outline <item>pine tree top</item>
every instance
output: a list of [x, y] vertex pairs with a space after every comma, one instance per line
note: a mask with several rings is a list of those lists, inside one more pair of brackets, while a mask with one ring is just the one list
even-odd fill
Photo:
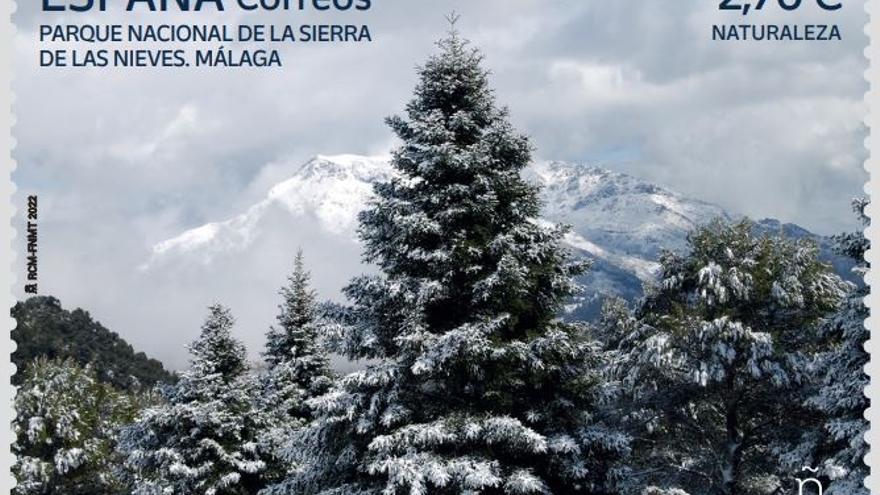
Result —
[[[597, 431], [584, 435], [578, 430], [593, 399], [596, 355], [578, 327], [557, 321], [561, 306], [574, 290], [572, 275], [581, 271], [561, 245], [564, 229], [539, 223], [537, 189], [524, 181], [519, 172], [531, 161], [530, 143], [509, 124], [505, 110], [497, 107], [480, 54], [453, 30], [418, 72], [420, 79], [404, 116], [387, 120], [402, 141], [391, 160], [398, 177], [376, 187], [376, 201], [359, 216], [366, 260], [378, 264], [382, 274], [355, 278], [345, 291], [353, 305], [340, 310], [339, 322], [326, 332], [351, 359], [376, 359], [372, 366], [343, 378], [329, 394], [308, 401], [317, 418], [306, 434], [315, 441], [306, 469], [291, 482], [309, 484], [325, 475], [332, 482], [323, 493], [409, 492], [416, 493], [471, 493], [537, 493], [568, 493], [573, 485], [587, 486], [586, 477], [598, 481], [604, 460], [624, 449], [618, 435]], [[280, 489], [274, 493], [311, 493], [298, 487]], [[563, 444], [560, 456], [549, 444]]]
[[199, 376], [203, 376], [219, 374], [227, 381], [231, 381], [245, 373], [248, 369], [245, 346], [233, 337], [232, 330], [235, 321], [230, 310], [219, 304], [209, 306], [209, 314], [202, 326], [201, 333], [198, 339], [188, 347], [192, 355], [191, 366], [191, 372]]
[[386, 276], [401, 283], [436, 284], [438, 291], [427, 304], [428, 325], [442, 331], [471, 321], [495, 319], [505, 312], [510, 316], [504, 326], [512, 327], [510, 336], [521, 335], [555, 318], [562, 303], [574, 289], [569, 277], [582, 271], [583, 265], [569, 263], [560, 243], [564, 230], [537, 225], [540, 203], [537, 188], [523, 180], [519, 173], [531, 161], [531, 144], [508, 122], [506, 109], [497, 107], [488, 79], [489, 72], [482, 66], [483, 56], [454, 30], [437, 44], [439, 50], [418, 68], [419, 80], [404, 117], [390, 117], [387, 122], [404, 143], [393, 154], [392, 165], [401, 172], [401, 177], [376, 187], [377, 199], [373, 207], [362, 213], [360, 233], [366, 244], [365, 259], [378, 264]]
[[296, 254], [293, 271], [288, 277], [288, 285], [279, 290], [284, 302], [279, 306], [280, 311], [277, 319], [280, 326], [289, 331], [301, 327], [314, 319], [315, 304], [317, 296], [310, 286], [311, 274], [305, 269], [303, 252], [300, 248]]
[[277, 326], [272, 326], [267, 334], [266, 347], [263, 354], [270, 367], [297, 357], [315, 353], [316, 330], [313, 326], [316, 316], [316, 305], [317, 295], [310, 285], [311, 274], [306, 270], [303, 253], [300, 248], [295, 258], [293, 271], [288, 277], [288, 283], [278, 291], [282, 298], [277, 317]]

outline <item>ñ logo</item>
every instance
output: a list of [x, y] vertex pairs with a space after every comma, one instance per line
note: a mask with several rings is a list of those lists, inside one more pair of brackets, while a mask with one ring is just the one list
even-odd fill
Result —
[[[795, 478], [798, 483], [798, 495], [806, 495], [804, 490], [806, 486], [811, 486], [811, 485], [815, 487], [818, 495], [823, 495], [823, 487], [821, 482], [815, 478], [811, 477], [806, 479]], [[813, 474], [818, 473], [819, 469], [806, 466], [802, 467], [802, 471], [807, 471]]]

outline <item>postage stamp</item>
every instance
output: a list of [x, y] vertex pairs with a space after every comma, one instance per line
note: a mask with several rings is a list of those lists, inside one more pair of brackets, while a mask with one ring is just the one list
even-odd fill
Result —
[[871, 376], [868, 343], [870, 233], [868, 82], [869, 4], [852, 0], [471, 0], [20, 0], [12, 17], [15, 143], [11, 332], [9, 492], [18, 495], [454, 495], [868, 495]]

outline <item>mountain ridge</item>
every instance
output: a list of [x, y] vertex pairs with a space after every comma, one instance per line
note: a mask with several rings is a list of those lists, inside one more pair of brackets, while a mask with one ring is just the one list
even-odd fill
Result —
[[59, 300], [50, 296], [35, 296], [16, 303], [10, 312], [18, 324], [11, 334], [18, 347], [10, 356], [17, 369], [11, 383], [18, 385], [22, 382], [27, 366], [37, 358], [44, 357], [51, 359], [72, 359], [82, 366], [92, 365], [100, 379], [121, 389], [133, 389], [148, 388], [160, 382], [173, 382], [176, 378], [157, 360], [149, 357], [143, 352], [136, 351], [126, 340], [97, 321], [85, 310], [78, 308], [71, 310], [64, 309]]
[[[734, 219], [739, 217], [710, 202], [694, 199], [642, 179], [600, 167], [559, 161], [533, 163], [522, 173], [527, 180], [540, 186], [543, 206], [540, 222], [569, 224], [572, 228], [565, 241], [575, 255], [594, 259], [593, 269], [578, 281], [588, 288], [577, 314], [587, 317], [594, 316], [605, 296], [614, 294], [631, 301], [642, 295], [642, 285], [653, 280], [659, 267], [657, 259], [662, 250], [681, 251], [686, 249], [686, 235], [694, 228], [715, 218]], [[357, 213], [363, 209], [372, 197], [372, 184], [390, 179], [395, 173], [387, 156], [318, 155], [298, 167], [290, 177], [272, 186], [265, 197], [242, 213], [222, 221], [205, 224], [153, 245], [150, 259], [140, 268], [147, 273], [174, 264], [210, 266], [218, 258], [231, 259], [265, 237], [267, 230], [320, 231], [330, 244], [356, 243]], [[811, 236], [819, 241], [823, 239], [798, 226], [770, 219], [759, 222], [763, 230], [780, 230], [797, 237]], [[830, 256], [827, 244], [822, 250]]]

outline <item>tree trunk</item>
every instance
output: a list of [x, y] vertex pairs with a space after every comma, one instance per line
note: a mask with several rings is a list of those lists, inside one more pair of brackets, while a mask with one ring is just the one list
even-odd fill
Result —
[[733, 407], [728, 408], [726, 416], [727, 441], [725, 446], [724, 459], [724, 465], [722, 469], [722, 474], [723, 478], [722, 489], [724, 495], [739, 495], [739, 490], [738, 483], [740, 475], [740, 467], [742, 456], [742, 435], [739, 430], [737, 409]]

